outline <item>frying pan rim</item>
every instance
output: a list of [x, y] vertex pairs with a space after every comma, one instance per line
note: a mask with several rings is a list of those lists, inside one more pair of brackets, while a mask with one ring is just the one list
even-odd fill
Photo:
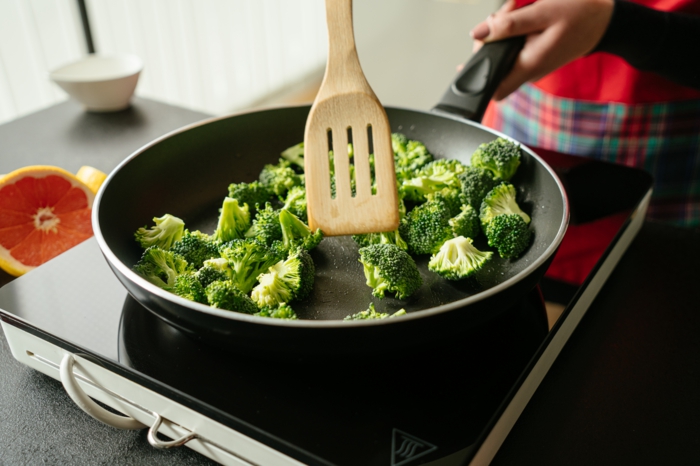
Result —
[[191, 301], [164, 290], [142, 278], [129, 267], [116, 257], [105, 241], [100, 226], [99, 217], [100, 207], [103, 195], [113, 178], [127, 165], [146, 150], [173, 136], [207, 124], [244, 115], [276, 110], [310, 108], [310, 105], [282, 105], [257, 108], [204, 119], [171, 131], [138, 148], [115, 167], [108, 175], [94, 199], [92, 217], [93, 232], [102, 253], [111, 267], [115, 267], [126, 278], [151, 294], [189, 309], [229, 320], [240, 320], [247, 323], [284, 327], [321, 328], [341, 328], [387, 325], [398, 325], [405, 322], [451, 311], [488, 298], [526, 278], [532, 272], [547, 261], [559, 246], [567, 229], [570, 215], [568, 198], [561, 181], [552, 168], [528, 147], [509, 136], [478, 123], [449, 113], [420, 110], [386, 105], [386, 109], [416, 113], [434, 117], [444, 118], [473, 126], [483, 131], [518, 143], [522, 149], [537, 160], [549, 173], [557, 185], [562, 196], [563, 217], [555, 238], [538, 258], [513, 277], [493, 287], [463, 299], [405, 314], [401, 319], [382, 319], [358, 321], [330, 320], [285, 320], [260, 317], [237, 312], [218, 309], [207, 305]]

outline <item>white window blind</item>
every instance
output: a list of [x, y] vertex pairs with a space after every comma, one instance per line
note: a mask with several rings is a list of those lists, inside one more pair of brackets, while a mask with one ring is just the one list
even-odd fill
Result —
[[323, 0], [89, 0], [87, 4], [96, 50], [101, 53], [133, 52], [144, 59], [145, 66], [137, 91], [140, 95], [217, 114], [225, 113], [250, 106], [270, 94], [319, 72], [325, 65], [327, 43]]
[[48, 71], [61, 65], [78, 59], [85, 54], [85, 46], [75, 0], [0, 0], [0, 122], [11, 120], [17, 117], [40, 109], [66, 98], [64, 93], [49, 80]]
[[[306, 82], [317, 83], [325, 65], [327, 41], [324, 0], [85, 0], [95, 46], [98, 53], [134, 53], [143, 59], [145, 67], [136, 91], [139, 95], [214, 114], [223, 114], [258, 105]], [[428, 109], [435, 104], [455, 73], [455, 66], [469, 56], [471, 49], [470, 28], [500, 5], [500, 0], [354, 0], [355, 33], [361, 62], [370, 84], [384, 104]], [[0, 0], [0, 123], [61, 101], [67, 96], [48, 79], [49, 70], [78, 59], [87, 53], [76, 0]]]

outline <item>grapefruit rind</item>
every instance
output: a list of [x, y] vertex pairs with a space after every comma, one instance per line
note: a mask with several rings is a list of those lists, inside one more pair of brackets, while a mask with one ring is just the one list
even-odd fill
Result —
[[[92, 187], [81, 181], [78, 177], [59, 167], [47, 166], [27, 166], [0, 177], [0, 214], [11, 224], [3, 230], [6, 244], [18, 244], [39, 233], [39, 229], [27, 227], [27, 219], [36, 214], [29, 210], [33, 200], [12, 195], [21, 189], [5, 188], [9, 186], [19, 186], [18, 182], [26, 189], [22, 192], [26, 195], [28, 187], [36, 186], [37, 192], [30, 193], [29, 197], [40, 196], [52, 204], [66, 220], [64, 227], [57, 230], [57, 235], [49, 242], [41, 242], [41, 248], [26, 248], [22, 251], [23, 257], [32, 257], [31, 261], [37, 265], [29, 265], [13, 256], [10, 250], [0, 243], [0, 268], [14, 276], [20, 276], [44, 262], [41, 257], [52, 257], [62, 252], [92, 236], [84, 232], [77, 233], [72, 241], [66, 240], [65, 234], [70, 222], [81, 216], [80, 210], [72, 210], [81, 205], [79, 198], [88, 204], [81, 209], [89, 213], [92, 206], [96, 192], [101, 182], [94, 182]], [[68, 182], [67, 192], [72, 194], [61, 197], [60, 193], [48, 192], [42, 189], [49, 182], [36, 182], [30, 179], [43, 179], [52, 176], [56, 176]], [[77, 196], [72, 188], [77, 188], [84, 193], [85, 197]], [[100, 178], [93, 171], [92, 176], [93, 181]], [[23, 249], [20, 244], [12, 250]], [[65, 188], [65, 183], [60, 184]]]
[[92, 192], [96, 194], [106, 178], [107, 174], [93, 167], [89, 166], [82, 166], [78, 171], [75, 176], [86, 185], [90, 188]]

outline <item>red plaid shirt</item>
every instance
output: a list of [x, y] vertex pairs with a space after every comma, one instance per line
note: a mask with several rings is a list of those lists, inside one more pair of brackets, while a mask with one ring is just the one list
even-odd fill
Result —
[[[511, 136], [534, 150], [542, 149], [604, 160], [647, 170], [654, 176], [654, 191], [648, 213], [649, 218], [687, 226], [700, 226], [700, 91], [676, 84], [656, 74], [637, 70], [621, 58], [607, 53], [594, 53], [568, 64], [533, 84], [525, 85], [502, 102], [490, 105], [483, 119], [484, 124]], [[582, 283], [625, 218], [613, 216], [587, 224], [571, 225], [547, 274], [551, 278], [575, 284]], [[636, 0], [636, 2], [657, 10], [681, 12], [700, 15], [700, 1], [684, 0]], [[520, 1], [520, 7], [532, 1]]]

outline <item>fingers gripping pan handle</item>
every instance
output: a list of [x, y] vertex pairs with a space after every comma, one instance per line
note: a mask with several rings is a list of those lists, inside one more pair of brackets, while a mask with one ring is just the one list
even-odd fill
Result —
[[525, 42], [525, 36], [519, 36], [485, 44], [477, 53], [472, 56], [448, 88], [441, 100], [433, 110], [461, 116], [466, 119], [479, 122], [482, 118], [489, 102], [499, 84], [511, 70], [519, 53]]

